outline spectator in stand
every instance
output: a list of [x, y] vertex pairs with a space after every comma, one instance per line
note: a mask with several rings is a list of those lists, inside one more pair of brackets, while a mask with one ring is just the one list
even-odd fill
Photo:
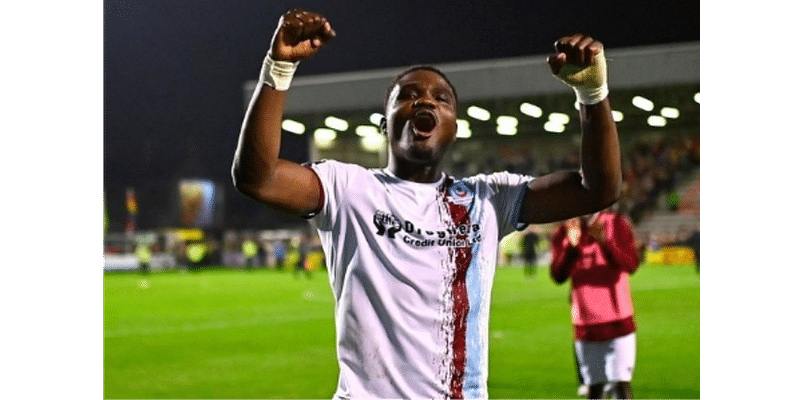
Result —
[[685, 246], [691, 248], [694, 254], [694, 259], [696, 270], [699, 275], [700, 271], [700, 236], [699, 229], [696, 229], [689, 234], [687, 229], [685, 227], [681, 227], [679, 231], [676, 239], [673, 245], [680, 246]]

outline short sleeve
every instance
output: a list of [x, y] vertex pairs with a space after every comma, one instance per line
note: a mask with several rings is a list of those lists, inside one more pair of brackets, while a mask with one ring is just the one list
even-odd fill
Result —
[[479, 175], [473, 178], [483, 181], [488, 186], [489, 194], [489, 199], [497, 211], [498, 225], [498, 231], [500, 238], [516, 230], [523, 230], [528, 224], [519, 222], [519, 218], [527, 186], [535, 178], [531, 176], [504, 172], [499, 172], [487, 175]]
[[312, 225], [321, 230], [325, 231], [330, 230], [333, 223], [338, 216], [338, 212], [343, 203], [347, 201], [347, 188], [351, 181], [357, 180], [358, 175], [364, 172], [364, 168], [353, 164], [349, 164], [331, 160], [321, 160], [308, 165], [318, 176], [324, 196], [321, 206], [316, 214], [307, 219]]

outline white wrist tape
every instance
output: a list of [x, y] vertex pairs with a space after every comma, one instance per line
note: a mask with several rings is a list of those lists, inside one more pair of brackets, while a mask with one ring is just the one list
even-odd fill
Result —
[[295, 62], [281, 61], [273, 60], [268, 53], [264, 60], [260, 75], [260, 80], [264, 83], [280, 91], [286, 91], [290, 86], [294, 74], [300, 61]]
[[609, 92], [608, 86], [605, 82], [601, 87], [592, 89], [585, 89], [574, 87], [573, 88], [580, 103], [587, 105], [591, 105], [596, 104], [600, 102], [608, 96]]

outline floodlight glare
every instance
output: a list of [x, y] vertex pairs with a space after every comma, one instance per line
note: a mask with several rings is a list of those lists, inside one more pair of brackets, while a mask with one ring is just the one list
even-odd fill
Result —
[[487, 121], [492, 117], [489, 111], [479, 107], [475, 106], [470, 106], [467, 110], [467, 114], [471, 117], [483, 121]]
[[524, 114], [532, 117], [537, 118], [541, 117], [543, 113], [541, 108], [537, 106], [530, 103], [525, 102], [520, 105], [520, 111]]
[[513, 125], [510, 125], [507, 124], [503, 125], [498, 125], [496, 129], [497, 133], [501, 135], [512, 136], [517, 134], [517, 127]]
[[552, 121], [547, 121], [544, 125], [544, 129], [549, 132], [556, 133], [560, 133], [564, 132], [565, 128], [566, 127], [562, 124], [558, 123], [551, 120]]
[[551, 122], [557, 123], [562, 125], [566, 125], [569, 121], [570, 119], [568, 115], [563, 113], [554, 112], [549, 114], [548, 120]]
[[314, 140], [319, 143], [320, 142], [327, 143], [332, 142], [336, 139], [337, 135], [336, 131], [326, 128], [317, 128], [314, 133]]
[[282, 129], [295, 134], [301, 134], [305, 132], [305, 126], [301, 123], [297, 121], [287, 119], [282, 122]]
[[652, 101], [641, 96], [635, 96], [632, 100], [632, 104], [638, 108], [639, 108], [646, 111], [652, 111], [654, 107], [654, 105]]
[[381, 121], [383, 117], [383, 115], [379, 113], [374, 113], [370, 115], [369, 120], [371, 123], [377, 126], [380, 126]]
[[674, 119], [679, 117], [679, 110], [675, 108], [671, 107], [663, 107], [660, 113], [662, 117]]
[[361, 138], [360, 143], [361, 147], [366, 151], [371, 152], [378, 152], [382, 150], [385, 146], [385, 136], [378, 134], [373, 134]]
[[472, 132], [468, 121], [466, 120], [461, 119], [457, 119], [457, 132], [456, 137], [461, 138], [468, 138], [472, 136]]
[[658, 127], [662, 127], [666, 125], [666, 120], [664, 117], [660, 116], [653, 115], [653, 116], [648, 117], [647, 122], [650, 126]]
[[498, 116], [496, 120], [498, 126], [505, 126], [516, 127], [518, 124], [518, 119], [512, 116]]
[[330, 116], [325, 118], [325, 125], [330, 128], [340, 131], [347, 131], [349, 124], [345, 120], [332, 116]]
[[360, 125], [355, 128], [355, 133], [359, 136], [364, 137], [372, 135], [379, 135], [380, 133], [377, 127], [372, 125]]

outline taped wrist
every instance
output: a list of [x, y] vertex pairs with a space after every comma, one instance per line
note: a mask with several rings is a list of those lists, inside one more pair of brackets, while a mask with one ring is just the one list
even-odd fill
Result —
[[279, 91], [286, 91], [290, 86], [294, 74], [298, 66], [299, 62], [277, 61], [272, 59], [269, 53], [265, 57], [260, 74], [260, 81]]
[[595, 57], [594, 62], [590, 66], [583, 68], [573, 65], [568, 64], [563, 66], [556, 77], [573, 88], [579, 101], [584, 104], [589, 105], [598, 103], [607, 97], [609, 91], [607, 83], [606, 60], [602, 50]]
[[608, 85], [604, 83], [601, 87], [592, 89], [582, 89], [584, 88], [573, 87], [579, 102], [586, 105], [591, 105], [596, 104], [600, 102], [608, 96], [609, 92]]

